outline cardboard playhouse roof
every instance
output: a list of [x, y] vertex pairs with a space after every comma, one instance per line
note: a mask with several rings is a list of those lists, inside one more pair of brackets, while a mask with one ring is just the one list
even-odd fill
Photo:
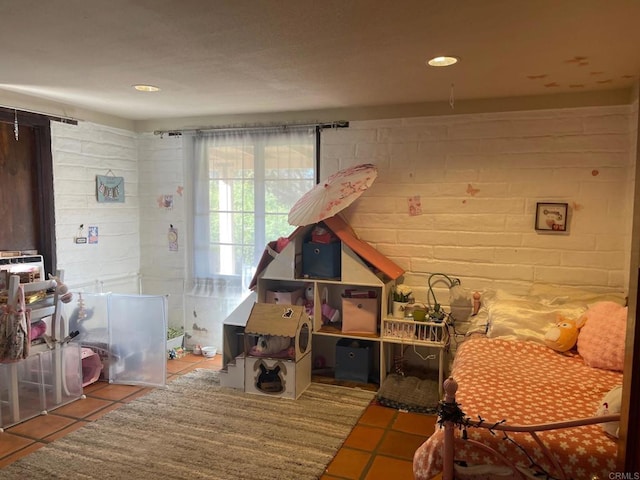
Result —
[[353, 250], [356, 254], [379, 270], [391, 279], [394, 280], [404, 274], [405, 270], [386, 257], [365, 241], [360, 239], [350, 225], [339, 215], [334, 216], [323, 220], [325, 224], [339, 239]]
[[[404, 274], [405, 270], [386, 257], [365, 241], [360, 239], [348, 223], [339, 214], [322, 221], [343, 243], [350, 247], [353, 252], [394, 281], [399, 277]], [[249, 289], [254, 290], [257, 285], [257, 280], [260, 275], [277, 255], [281, 248], [299, 235], [305, 235], [313, 226], [309, 226], [297, 227], [287, 238], [283, 238], [269, 242], [266, 247], [260, 260], [250, 284]]]
[[262, 303], [255, 303], [252, 308], [245, 329], [245, 333], [254, 334], [262, 334], [275, 335], [289, 337], [295, 337], [299, 328], [308, 318], [305, 314], [304, 306]]

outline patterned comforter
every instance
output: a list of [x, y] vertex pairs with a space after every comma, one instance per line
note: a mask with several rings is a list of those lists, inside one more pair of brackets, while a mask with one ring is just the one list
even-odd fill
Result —
[[[491, 339], [479, 336], [468, 340], [459, 347], [454, 363], [452, 375], [459, 384], [456, 399], [465, 414], [475, 421], [480, 416], [491, 424], [503, 419], [514, 425], [545, 423], [594, 416], [603, 396], [613, 387], [622, 383], [622, 373], [587, 367], [579, 356], [565, 356], [537, 343]], [[543, 432], [537, 434], [559, 460], [570, 479], [609, 478], [609, 472], [615, 469], [616, 440], [607, 436], [599, 424], [583, 427]], [[507, 435], [519, 445], [506, 439], [501, 432], [492, 433], [485, 429], [468, 428], [468, 437], [490, 445], [517, 465], [529, 467], [533, 462], [557, 478], [557, 473], [549, 462], [543, 458], [541, 450], [528, 433], [511, 433]], [[414, 457], [414, 475], [419, 480], [431, 478], [442, 469], [441, 450], [444, 432], [436, 424], [436, 433], [417, 450]], [[475, 448], [460, 438], [461, 431], [456, 430], [455, 459], [473, 465], [498, 463], [490, 455]], [[526, 455], [518, 445], [526, 450]]]

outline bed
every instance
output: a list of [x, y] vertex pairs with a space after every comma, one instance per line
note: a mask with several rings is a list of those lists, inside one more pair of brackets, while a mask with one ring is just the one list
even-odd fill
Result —
[[[575, 291], [570, 295], [558, 295], [552, 292], [518, 297], [499, 292], [488, 292], [483, 295], [482, 306], [466, 340], [458, 347], [449, 380], [444, 383], [450, 397], [441, 402], [440, 417], [434, 433], [414, 454], [414, 475], [417, 480], [430, 479], [442, 471], [444, 479], [452, 472], [458, 478], [555, 478], [580, 479], [607, 478], [616, 467], [618, 418], [622, 378], [626, 313], [623, 294], [596, 294]], [[581, 319], [583, 323], [573, 349], [563, 352], [555, 351], [544, 338], [549, 330], [569, 319]], [[448, 435], [453, 438], [454, 463], [446, 459], [445, 439]], [[509, 427], [537, 425], [535, 436], [523, 431], [503, 431]], [[568, 428], [562, 422], [581, 418], [586, 425]], [[475, 428], [478, 423], [490, 428]]]

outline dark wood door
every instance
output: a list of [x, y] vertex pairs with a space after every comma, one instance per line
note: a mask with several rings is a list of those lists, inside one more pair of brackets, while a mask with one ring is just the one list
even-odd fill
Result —
[[0, 251], [15, 250], [21, 251], [28, 250], [39, 250], [39, 223], [40, 213], [37, 198], [39, 188], [36, 174], [37, 170], [35, 151], [35, 136], [33, 127], [19, 127], [19, 140], [15, 139], [13, 125], [5, 123], [0, 123], [0, 216], [2, 223], [0, 230]]
[[[51, 152], [50, 119], [46, 116], [0, 108], [0, 250], [20, 251], [35, 250], [44, 257], [46, 272], [56, 272], [55, 222], [54, 212], [52, 156]], [[18, 139], [15, 138], [14, 123], [17, 115], [18, 123]]]

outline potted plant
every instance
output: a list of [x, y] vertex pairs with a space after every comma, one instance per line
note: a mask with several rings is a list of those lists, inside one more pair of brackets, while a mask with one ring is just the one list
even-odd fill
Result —
[[184, 328], [182, 327], [178, 328], [174, 327], [168, 327], [167, 332], [167, 350], [169, 351], [183, 346], [184, 332]]
[[411, 287], [404, 284], [396, 285], [393, 291], [393, 298], [392, 313], [393, 317], [398, 318], [405, 318], [405, 311], [410, 301], [412, 291]]

